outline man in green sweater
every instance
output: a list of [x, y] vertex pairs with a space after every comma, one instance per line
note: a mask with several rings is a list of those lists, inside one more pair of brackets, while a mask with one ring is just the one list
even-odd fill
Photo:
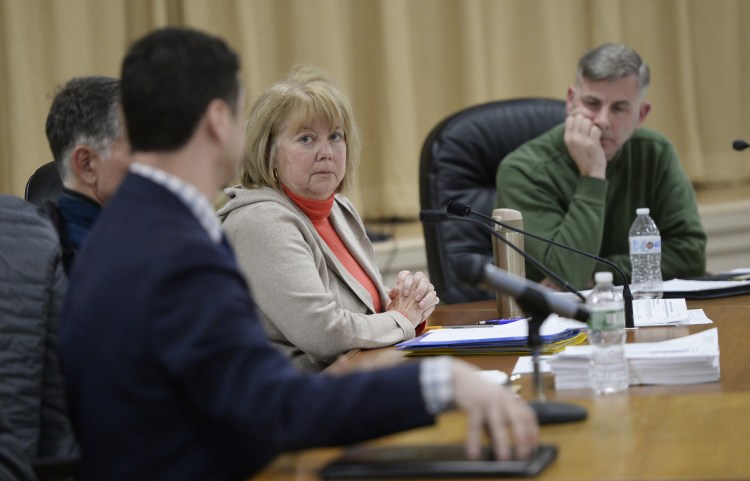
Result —
[[[638, 207], [649, 207], [662, 236], [662, 271], [664, 279], [704, 274], [706, 237], [698, 214], [694, 190], [671, 143], [656, 131], [640, 127], [652, 107], [645, 97], [650, 77], [649, 68], [635, 51], [623, 45], [605, 44], [586, 53], [579, 62], [575, 83], [568, 88], [566, 121], [520, 147], [502, 161], [497, 173], [497, 206], [515, 209], [522, 213], [526, 229], [539, 235], [611, 260], [630, 275], [628, 233]], [[528, 238], [525, 244], [527, 252], [577, 288], [584, 289], [592, 285], [593, 272], [611, 269], [565, 250]], [[555, 287], [537, 268], [527, 263], [526, 270], [528, 278]]]

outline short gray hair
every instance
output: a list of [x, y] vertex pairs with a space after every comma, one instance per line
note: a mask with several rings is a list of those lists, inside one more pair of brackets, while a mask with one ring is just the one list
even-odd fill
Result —
[[636, 74], [638, 80], [639, 94], [641, 99], [645, 96], [650, 80], [650, 70], [648, 65], [644, 62], [636, 51], [622, 44], [604, 44], [587, 52], [579, 61], [576, 77], [578, 84], [584, 78], [590, 81], [614, 80]]
[[72, 78], [57, 91], [46, 120], [46, 133], [53, 156], [63, 180], [70, 174], [70, 156], [75, 146], [82, 143], [90, 145], [104, 156], [108, 158], [112, 144], [123, 131], [120, 116], [120, 81], [115, 78], [98, 76]]

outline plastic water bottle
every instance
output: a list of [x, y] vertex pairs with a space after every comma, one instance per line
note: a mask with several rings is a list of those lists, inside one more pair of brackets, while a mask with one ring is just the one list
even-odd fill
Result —
[[651, 211], [647, 208], [637, 208], [636, 212], [637, 216], [631, 227], [629, 234], [630, 257], [632, 269], [631, 288], [635, 299], [658, 299], [662, 297], [663, 284], [661, 270], [661, 240], [660, 233], [653, 219], [649, 215]]
[[626, 337], [625, 324], [624, 303], [621, 292], [612, 285], [612, 272], [596, 272], [595, 277], [595, 285], [586, 302], [590, 312], [589, 329], [589, 342], [592, 347], [592, 352], [589, 372], [591, 385], [596, 394], [609, 394], [619, 392], [627, 389], [629, 382], [629, 372], [624, 350], [624, 346]]

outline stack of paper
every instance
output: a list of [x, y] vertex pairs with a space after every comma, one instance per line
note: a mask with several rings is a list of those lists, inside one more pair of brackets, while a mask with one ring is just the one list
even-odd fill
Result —
[[[440, 355], [445, 354], [462, 355], [508, 353], [528, 354], [530, 349], [527, 343], [528, 333], [528, 320], [519, 320], [511, 323], [501, 325], [454, 328], [447, 328], [431, 330], [414, 339], [397, 344], [397, 349], [408, 351], [412, 355]], [[542, 352], [547, 353], [558, 352], [566, 346], [581, 343], [586, 339], [586, 324], [576, 321], [552, 315], [541, 325], [540, 334], [544, 344]]]
[[[660, 384], [671, 385], [705, 383], [719, 380], [720, 376], [718, 330], [714, 328], [696, 334], [661, 342], [625, 344], [625, 351], [630, 373], [630, 385], [651, 384]], [[589, 387], [589, 371], [592, 346], [588, 345], [570, 347], [550, 358], [550, 365], [555, 377], [555, 388], [560, 389], [580, 389]]]

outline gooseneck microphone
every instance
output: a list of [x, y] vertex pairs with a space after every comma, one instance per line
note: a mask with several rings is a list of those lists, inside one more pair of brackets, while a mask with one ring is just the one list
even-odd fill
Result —
[[507, 229], [572, 252], [591, 259], [608, 266], [617, 272], [622, 281], [623, 289], [623, 296], [625, 307], [625, 319], [626, 327], [630, 328], [634, 328], [633, 299], [632, 293], [630, 289], [628, 277], [620, 267], [610, 260], [555, 241], [512, 226], [497, 220], [491, 217], [475, 211], [469, 206], [458, 201], [452, 200], [447, 203], [447, 212], [460, 217], [466, 217], [473, 215], [489, 221]]
[[445, 221], [459, 221], [468, 222], [482, 226], [486, 229], [494, 236], [503, 242], [556, 282], [562, 288], [574, 294], [585, 303], [585, 298], [582, 294], [566, 281], [535, 258], [518, 247], [503, 236], [489, 225], [476, 219], [465, 217], [450, 217], [445, 211], [425, 209], [420, 212], [420, 221], [424, 223], [437, 223]]
[[485, 263], [482, 257], [477, 254], [468, 254], [452, 265], [459, 280], [471, 285], [484, 284], [509, 295], [515, 298], [518, 304], [528, 315], [544, 319], [553, 313], [566, 318], [587, 322], [589, 317], [589, 311], [581, 304], [553, 295], [552, 291], [543, 287], [536, 283], [511, 274], [489, 263]]
[[485, 284], [516, 299], [517, 304], [531, 317], [528, 321], [528, 344], [532, 349], [534, 371], [533, 377], [536, 400], [530, 402], [530, 407], [535, 411], [539, 424], [551, 424], [571, 422], [585, 419], [587, 415], [586, 409], [576, 405], [558, 401], [546, 401], [544, 393], [544, 385], [540, 365], [540, 355], [543, 344], [540, 333], [541, 324], [552, 313], [584, 322], [588, 321], [589, 311], [582, 305], [552, 295], [551, 291], [538, 284], [516, 276], [485, 262], [479, 254], [468, 254], [454, 264], [454, 269], [459, 279], [469, 284]]
[[739, 139], [738, 140], [734, 140], [732, 144], [733, 149], [737, 151], [741, 151], [749, 147], [750, 147], [750, 143], [749, 145], [746, 141]]

